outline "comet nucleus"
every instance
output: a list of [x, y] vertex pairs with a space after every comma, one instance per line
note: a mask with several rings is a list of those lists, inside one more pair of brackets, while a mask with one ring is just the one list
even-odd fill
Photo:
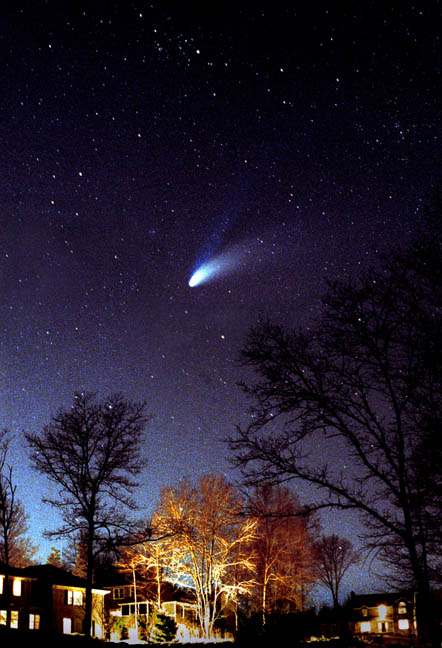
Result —
[[189, 286], [191, 287], [195, 287], [206, 279], [207, 279], [208, 275], [205, 266], [201, 266], [203, 267], [198, 268], [192, 275], [189, 281]]

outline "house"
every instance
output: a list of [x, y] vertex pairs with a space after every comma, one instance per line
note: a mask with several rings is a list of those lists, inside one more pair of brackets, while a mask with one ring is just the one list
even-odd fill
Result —
[[[0, 565], [0, 626], [7, 624], [7, 611], [10, 606], [10, 627], [24, 630], [43, 631], [47, 633], [70, 634], [83, 632], [85, 589], [85, 581], [60, 568], [48, 564], [18, 568], [10, 567], [7, 571], [4, 565]], [[104, 636], [104, 597], [109, 593], [105, 590], [93, 588], [92, 635], [100, 638]]]
[[416, 599], [414, 591], [404, 591], [402, 592], [357, 595], [352, 592], [350, 602], [351, 613], [350, 626], [351, 632], [364, 638], [374, 635], [381, 635], [386, 638], [391, 638], [398, 642], [406, 642], [416, 637], [416, 628], [415, 605]]
[[10, 611], [10, 617], [9, 626], [14, 629], [24, 629], [39, 630], [42, 612], [42, 608], [38, 605], [33, 593], [34, 587], [33, 578], [24, 575], [22, 569], [10, 567], [7, 571], [2, 564], [0, 566], [0, 628], [7, 625], [8, 621], [8, 608]]

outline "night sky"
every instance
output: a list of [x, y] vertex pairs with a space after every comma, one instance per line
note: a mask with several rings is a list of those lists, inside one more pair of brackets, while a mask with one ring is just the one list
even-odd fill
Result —
[[[1, 47], [0, 194], [1, 360], [0, 425], [12, 431], [16, 481], [44, 561], [52, 543], [41, 538], [42, 530], [57, 525], [53, 513], [39, 502], [47, 482], [31, 471], [22, 431], [38, 432], [59, 407], [70, 407], [75, 391], [122, 392], [130, 399], [145, 400], [153, 419], [146, 429], [143, 451], [147, 462], [138, 501], [150, 511], [156, 502], [159, 487], [214, 470], [234, 479], [224, 438], [247, 419], [247, 404], [237, 382], [245, 375], [236, 360], [250, 326], [267, 317], [288, 326], [307, 325], [316, 315], [327, 278], [353, 279], [376, 260], [378, 253], [407, 242], [420, 226], [433, 184], [440, 179], [441, 107], [440, 3], [432, 0], [418, 3], [350, 2], [287, 3], [303, 9], [262, 7], [228, 9], [224, 3], [207, 3], [207, 9], [162, 2], [34, 0], [1, 4]], [[203, 261], [221, 256], [230, 271], [191, 289], [188, 279]], [[353, 523], [334, 514], [324, 518], [325, 531], [335, 531], [355, 540]]]

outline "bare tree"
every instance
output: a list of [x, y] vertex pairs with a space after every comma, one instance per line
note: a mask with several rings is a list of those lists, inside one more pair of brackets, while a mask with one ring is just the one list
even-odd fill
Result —
[[63, 523], [59, 529], [47, 533], [53, 537], [67, 536], [81, 538], [86, 548], [86, 590], [84, 631], [89, 637], [91, 629], [93, 568], [98, 555], [112, 544], [122, 544], [127, 536], [134, 533], [134, 524], [128, 517], [127, 512], [136, 508], [132, 495], [137, 484], [134, 479], [141, 467], [139, 455], [142, 432], [148, 420], [145, 411], [145, 404], [127, 401], [120, 395], [115, 395], [97, 404], [94, 394], [76, 393], [71, 409], [59, 412], [43, 430], [41, 435], [26, 434], [34, 467], [60, 487], [59, 498], [43, 499], [60, 512]]
[[339, 603], [339, 591], [342, 580], [349, 568], [359, 562], [360, 558], [359, 553], [355, 551], [351, 542], [334, 534], [327, 536], [323, 536], [314, 546], [316, 555], [315, 568], [315, 572], [320, 583], [330, 590], [333, 600], [334, 607], [338, 607]]
[[[142, 565], [145, 573], [151, 575], [154, 585], [153, 590], [154, 597], [158, 610], [161, 610], [162, 606], [162, 597], [164, 586], [164, 575], [167, 565], [164, 561], [165, 556], [162, 544], [164, 540], [159, 539], [155, 541], [145, 542], [143, 546], [142, 559]], [[154, 517], [152, 521], [152, 528], [155, 529], [156, 522]]]
[[[176, 585], [191, 589], [195, 595], [199, 620], [204, 639], [210, 639], [213, 635], [214, 625], [221, 612], [231, 601], [235, 601], [239, 592], [245, 592], [250, 585], [252, 564], [251, 557], [237, 548], [249, 546], [257, 523], [244, 515], [243, 502], [234, 489], [224, 478], [206, 474], [194, 487], [185, 479], [176, 488], [170, 487], [162, 490], [157, 515], [159, 532], [164, 536], [169, 536], [169, 541], [163, 541], [168, 566], [164, 577]], [[248, 576], [239, 581], [236, 577], [239, 562]]]
[[314, 562], [313, 539], [310, 533], [307, 517], [300, 516], [301, 508], [293, 492], [287, 487], [265, 483], [255, 487], [249, 501], [249, 513], [257, 522], [256, 534], [252, 542], [255, 586], [254, 593], [258, 597], [263, 629], [265, 626], [268, 613], [280, 611], [283, 604], [294, 610], [304, 610], [305, 590], [315, 579], [312, 567]]
[[133, 571], [136, 570], [139, 579], [147, 595], [155, 600], [157, 609], [161, 611], [162, 605], [162, 597], [165, 586], [164, 574], [166, 570], [168, 562], [168, 543], [171, 538], [167, 535], [162, 537], [160, 530], [160, 521], [156, 512], [148, 523], [149, 531], [145, 533], [143, 541], [123, 549], [117, 565], [120, 571], [128, 573], [133, 577]]
[[13, 466], [6, 461], [9, 449], [9, 440], [8, 433], [5, 429], [0, 435], [0, 561], [7, 566], [23, 567], [31, 562], [37, 549], [25, 535], [28, 531], [28, 517], [25, 513], [23, 506], [17, 495], [17, 488], [13, 478]]
[[35, 552], [36, 548], [25, 535], [28, 531], [27, 520], [22, 503], [17, 496], [17, 487], [13, 479], [13, 467], [8, 462], [9, 439], [7, 430], [3, 430], [0, 434], [0, 561], [4, 564], [5, 572], [4, 592], [7, 603], [7, 617], [6, 621], [8, 628], [10, 624], [10, 611], [9, 570], [10, 566], [21, 567], [30, 563]]
[[[332, 284], [326, 296], [319, 322], [308, 329], [290, 332], [272, 323], [264, 323], [253, 330], [242, 353], [243, 361], [258, 372], [257, 380], [243, 386], [252, 400], [252, 422], [247, 428], [239, 429], [230, 442], [247, 482], [301, 480], [311, 483], [324, 497], [315, 503], [315, 508], [330, 507], [360, 511], [369, 530], [368, 543], [384, 558], [403, 570], [406, 566], [423, 603], [420, 608], [424, 615], [429, 606], [432, 573], [438, 566], [434, 549], [440, 547], [442, 510], [439, 479], [429, 480], [427, 475], [440, 475], [441, 444], [434, 441], [440, 432], [442, 412], [442, 303], [440, 286], [430, 278], [440, 276], [441, 255], [439, 242], [438, 267], [424, 275], [404, 257], [377, 272], [371, 271], [357, 284]], [[328, 445], [339, 449], [340, 456], [345, 457], [345, 467], [338, 461], [328, 462], [314, 449]], [[432, 470], [423, 471], [422, 454], [431, 462]], [[432, 492], [432, 485], [437, 486], [436, 497]]]
[[133, 589], [134, 605], [134, 621], [137, 639], [139, 638], [138, 613], [139, 588], [138, 573], [142, 564], [142, 557], [139, 545], [133, 545], [124, 549], [117, 565], [119, 571], [125, 573], [131, 583]]

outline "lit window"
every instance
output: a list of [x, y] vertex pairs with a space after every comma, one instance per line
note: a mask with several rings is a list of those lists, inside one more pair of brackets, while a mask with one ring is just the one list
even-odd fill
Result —
[[381, 621], [385, 621], [387, 612], [387, 606], [384, 604], [382, 604], [378, 606], [378, 614], [379, 618]]
[[369, 621], [365, 621], [360, 623], [360, 629], [361, 633], [370, 632], [371, 628], [370, 623]]
[[398, 622], [398, 626], [399, 630], [408, 630], [409, 628], [409, 620], [407, 619], [399, 619]]
[[18, 627], [18, 611], [16, 610], [11, 610], [11, 616], [10, 627], [13, 628], [17, 629]]
[[76, 605], [81, 606], [83, 603], [83, 593], [80, 591], [66, 591], [66, 595], [65, 602], [68, 605]]
[[30, 614], [29, 617], [29, 629], [33, 629], [38, 630], [40, 627], [40, 615], [38, 614]]
[[6, 610], [0, 610], [0, 625], [6, 625], [7, 615], [7, 614]]
[[83, 593], [80, 591], [74, 591], [73, 594], [73, 604], [81, 606], [83, 603]]
[[398, 605], [398, 613], [399, 615], [403, 615], [407, 614], [407, 610], [406, 603], [403, 601], [401, 601]]
[[383, 633], [387, 632], [388, 630], [388, 623], [384, 621], [380, 621], [377, 625], [378, 625], [378, 632]]
[[22, 584], [21, 580], [17, 579], [14, 579], [13, 582], [13, 589], [12, 587], [13, 592], [13, 596], [17, 596], [17, 597], [21, 596], [22, 590]]
[[72, 632], [72, 619], [68, 618], [63, 618], [63, 633], [66, 634], [71, 634]]
[[2, 575], [0, 575], [0, 594], [3, 594], [3, 588], [4, 576]]
[[362, 616], [366, 617], [368, 613], [368, 611], [366, 607], [363, 607], [361, 611], [362, 612]]

